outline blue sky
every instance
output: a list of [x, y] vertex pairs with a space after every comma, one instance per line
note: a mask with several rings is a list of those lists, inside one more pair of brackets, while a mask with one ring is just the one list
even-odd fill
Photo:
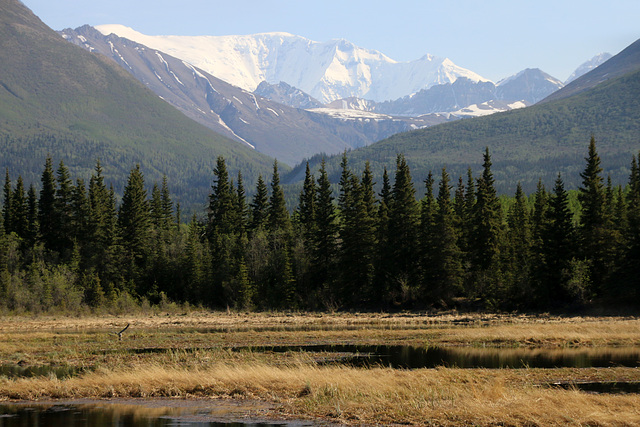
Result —
[[344, 38], [361, 47], [377, 50], [398, 61], [415, 60], [428, 53], [449, 58], [456, 64], [495, 81], [527, 68], [539, 68], [564, 81], [577, 66], [600, 52], [617, 53], [640, 37], [640, 1], [636, 0], [535, 0], [460, 0], [456, 1], [406, 0], [224, 0], [113, 0], [107, 1], [85, 0], [23, 0], [24, 4], [55, 30], [83, 25], [122, 24], [149, 35], [232, 35], [279, 31], [287, 32], [317, 41]]

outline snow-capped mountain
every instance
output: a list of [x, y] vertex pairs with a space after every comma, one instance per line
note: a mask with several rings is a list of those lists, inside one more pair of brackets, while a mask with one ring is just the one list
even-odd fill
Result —
[[566, 85], [597, 67], [612, 57], [613, 56], [609, 53], [604, 52], [597, 55], [592, 58], [579, 66], [569, 77], [565, 82], [565, 86]]
[[95, 27], [105, 35], [112, 33], [177, 57], [233, 85], [252, 91], [263, 81], [276, 84], [282, 81], [309, 94], [323, 103], [351, 97], [363, 98], [377, 101], [394, 100], [438, 84], [451, 83], [462, 77], [475, 82], [489, 81], [473, 72], [457, 66], [449, 59], [426, 55], [417, 60], [409, 62], [397, 62], [376, 51], [363, 49], [343, 39], [319, 42], [286, 33], [268, 33], [238, 36], [148, 36], [121, 25], [103, 25]]
[[[86, 24], [74, 30], [66, 29], [60, 32], [65, 39], [85, 49], [111, 58], [164, 100], [183, 112], [188, 117], [218, 132], [291, 165], [320, 152], [332, 154], [370, 144], [393, 134], [431, 125], [446, 121], [447, 117], [399, 118], [387, 116], [327, 114], [323, 111], [313, 112], [298, 108], [292, 108], [229, 84], [184, 61], [157, 50], [115, 35], [106, 36]], [[297, 89], [289, 87], [288, 92], [298, 93]]]
[[465, 78], [459, 78], [455, 82], [437, 85], [408, 96], [392, 101], [378, 103], [357, 98], [350, 98], [332, 102], [328, 106], [334, 108], [341, 108], [366, 111], [397, 116], [420, 116], [428, 114], [442, 114], [446, 113], [455, 117], [469, 117], [475, 115], [479, 116], [534, 104], [554, 92], [563, 87], [563, 83], [538, 69], [526, 69], [508, 78], [504, 79], [497, 85], [490, 82], [474, 82]]

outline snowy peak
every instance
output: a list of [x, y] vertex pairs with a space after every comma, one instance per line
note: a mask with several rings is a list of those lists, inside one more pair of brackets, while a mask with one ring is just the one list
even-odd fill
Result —
[[579, 66], [569, 77], [565, 82], [565, 86], [566, 85], [597, 67], [611, 58], [613, 56], [609, 53], [600, 53], [584, 63]]
[[356, 97], [378, 101], [393, 100], [439, 84], [451, 83], [461, 77], [477, 82], [488, 80], [470, 71], [457, 66], [451, 60], [428, 55], [411, 62], [396, 62], [379, 52], [361, 48], [344, 39], [337, 39], [326, 42], [318, 42], [286, 33], [269, 33], [235, 36], [148, 36], [122, 25], [103, 25], [96, 28], [105, 35], [112, 33], [167, 53], [190, 63], [225, 81], [250, 91], [254, 91], [263, 80], [274, 85], [283, 82], [298, 88], [324, 103], [343, 98]]

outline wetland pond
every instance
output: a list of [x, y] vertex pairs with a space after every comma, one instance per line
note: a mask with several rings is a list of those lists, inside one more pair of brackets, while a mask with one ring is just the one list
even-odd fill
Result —
[[258, 402], [236, 404], [217, 401], [151, 401], [139, 402], [127, 401], [117, 402], [77, 402], [69, 401], [62, 403], [57, 402], [36, 404], [32, 403], [20, 403], [0, 405], [0, 427], [26, 426], [59, 427], [89, 426], [94, 427], [157, 427], [180, 426], [249, 427], [304, 426], [312, 424], [299, 422], [275, 422], [256, 419], [247, 419], [243, 417], [247, 410], [260, 410], [262, 404]]

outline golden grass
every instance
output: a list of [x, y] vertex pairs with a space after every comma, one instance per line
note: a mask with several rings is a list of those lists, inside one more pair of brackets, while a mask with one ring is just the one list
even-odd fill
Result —
[[51, 378], [4, 380], [0, 382], [0, 394], [6, 398], [18, 399], [104, 397], [210, 397], [266, 400], [277, 403], [279, 415], [328, 419], [334, 422], [354, 424], [388, 424], [395, 423], [456, 425], [624, 425], [640, 424], [640, 395], [592, 395], [576, 391], [541, 387], [534, 379], [544, 378], [548, 373], [535, 370], [463, 370], [444, 368], [409, 371], [378, 368], [367, 370], [342, 367], [321, 367], [298, 364], [278, 367], [261, 364], [218, 364], [206, 369], [185, 369], [154, 365], [126, 369], [102, 370], [62, 381]]
[[[382, 344], [443, 345], [463, 347], [471, 355], [483, 351], [483, 347], [514, 347], [503, 351], [517, 354], [520, 348], [555, 350], [570, 347], [587, 352], [606, 346], [640, 346], [640, 319], [619, 317], [599, 318], [440, 314], [384, 314], [190, 313], [183, 315], [152, 315], [139, 317], [29, 318], [5, 318], [0, 320], [0, 364], [15, 364], [21, 361], [31, 365], [64, 364], [95, 369], [78, 377], [65, 379], [45, 378], [0, 379], [0, 399], [13, 399], [151, 397], [256, 399], [276, 404], [275, 416], [320, 419], [349, 424], [524, 425], [640, 425], [640, 397], [636, 395], [596, 395], [544, 386], [557, 381], [640, 381], [640, 370], [632, 368], [582, 369], [511, 369], [497, 370], [441, 368], [406, 371], [382, 368], [360, 369], [336, 366], [319, 366], [310, 355], [291, 353], [232, 352], [225, 348], [236, 346], [323, 344]], [[122, 342], [113, 333], [128, 323], [132, 323]], [[159, 352], [135, 351], [158, 348]]]

